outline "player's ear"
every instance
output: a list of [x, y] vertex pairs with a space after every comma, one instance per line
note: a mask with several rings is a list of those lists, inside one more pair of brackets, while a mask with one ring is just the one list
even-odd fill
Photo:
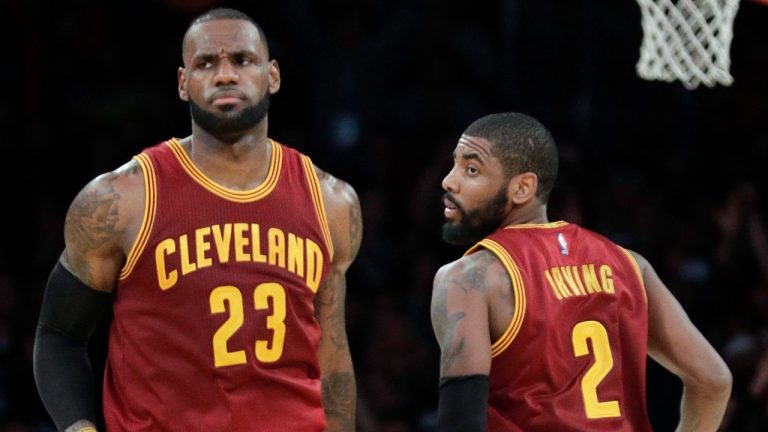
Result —
[[535, 173], [529, 172], [524, 172], [511, 178], [508, 188], [508, 197], [510, 201], [518, 205], [524, 204], [533, 199], [536, 195], [538, 188], [538, 177]]
[[178, 82], [178, 91], [180, 99], [187, 102], [189, 101], [188, 93], [186, 87], [187, 87], [186, 78], [186, 73], [185, 68], [179, 67], [177, 74]]
[[280, 88], [281, 84], [281, 80], [279, 64], [276, 60], [273, 59], [269, 61], [268, 77], [269, 75], [269, 91], [270, 95], [277, 93]]

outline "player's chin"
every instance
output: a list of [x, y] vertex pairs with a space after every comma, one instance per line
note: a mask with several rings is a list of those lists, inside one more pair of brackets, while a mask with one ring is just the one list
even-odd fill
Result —
[[442, 227], [443, 231], [458, 232], [462, 232], [466, 229], [459, 219], [457, 218], [453, 219], [446, 219]]
[[236, 116], [242, 111], [242, 107], [239, 106], [239, 104], [223, 104], [221, 105], [217, 105], [213, 107], [214, 111], [220, 114], [231, 116]]
[[446, 229], [454, 229], [459, 226], [459, 221], [458, 221], [456, 216], [445, 216], [444, 219], [442, 228], [445, 230]]
[[446, 243], [455, 245], [464, 246], [468, 245], [472, 243], [469, 239], [466, 231], [463, 226], [458, 223], [452, 222], [446, 222], [442, 227], [442, 238]]

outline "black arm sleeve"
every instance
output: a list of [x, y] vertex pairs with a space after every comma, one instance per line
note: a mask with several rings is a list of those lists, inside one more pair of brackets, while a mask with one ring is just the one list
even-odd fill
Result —
[[34, 346], [33, 359], [34, 376], [42, 401], [59, 430], [63, 430], [78, 420], [88, 420], [96, 423], [94, 379], [87, 351], [87, 344], [103, 313], [111, 303], [111, 295], [93, 289], [84, 284], [58, 262], [48, 280], [38, 323]]
[[440, 384], [437, 426], [438, 432], [485, 432], [487, 428], [487, 407], [489, 392], [488, 376], [483, 375], [472, 375], [468, 376], [449, 377], [442, 379]]

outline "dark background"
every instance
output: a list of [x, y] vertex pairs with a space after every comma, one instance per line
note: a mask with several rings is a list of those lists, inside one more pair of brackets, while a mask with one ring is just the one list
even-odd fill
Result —
[[[68, 204], [93, 176], [116, 168], [149, 144], [189, 134], [189, 108], [176, 97], [176, 69], [181, 64], [180, 41], [189, 21], [209, 6], [226, 5], [242, 9], [263, 25], [282, 71], [283, 87], [273, 99], [269, 135], [310, 155], [318, 166], [355, 185], [366, 221], [362, 249], [348, 276], [348, 329], [359, 384], [359, 431], [433, 431], [437, 390], [438, 352], [429, 321], [429, 302], [433, 273], [443, 264], [459, 257], [464, 250], [442, 245], [439, 235], [442, 213], [440, 181], [450, 166], [450, 155], [460, 133], [475, 118], [496, 111], [521, 111], [535, 116], [551, 129], [560, 147], [562, 169], [550, 206], [550, 220], [565, 219], [598, 231], [648, 257], [702, 331], [731, 366], [736, 381], [723, 431], [768, 431], [768, 233], [765, 226], [768, 149], [768, 7], [743, 1], [735, 21], [731, 56], [734, 85], [686, 91], [680, 83], [647, 82], [637, 78], [634, 68], [642, 38], [639, 6], [633, 1], [470, 1], [403, 0], [161, 1], [9, 1], [0, 5], [3, 85], [0, 100], [0, 160], [2, 175], [0, 247], [0, 431], [48, 431], [53, 429], [36, 393], [31, 366], [34, 330], [45, 281], [63, 247], [63, 223]], [[677, 420], [681, 385], [677, 379], [649, 361], [648, 407], [657, 430], [672, 430]], [[96, 370], [103, 359], [104, 325], [91, 344]]]

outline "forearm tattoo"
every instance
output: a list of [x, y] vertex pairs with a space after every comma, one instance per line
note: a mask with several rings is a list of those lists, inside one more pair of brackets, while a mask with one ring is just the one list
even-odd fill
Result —
[[362, 238], [362, 218], [360, 205], [358, 199], [353, 199], [349, 209], [350, 227], [349, 229], [350, 235], [351, 250], [356, 253], [359, 250]]
[[336, 372], [328, 375], [322, 378], [322, 396], [325, 412], [328, 420], [331, 425], [335, 425], [340, 431], [354, 431], [354, 418], [356, 398], [355, 383], [353, 372]]

